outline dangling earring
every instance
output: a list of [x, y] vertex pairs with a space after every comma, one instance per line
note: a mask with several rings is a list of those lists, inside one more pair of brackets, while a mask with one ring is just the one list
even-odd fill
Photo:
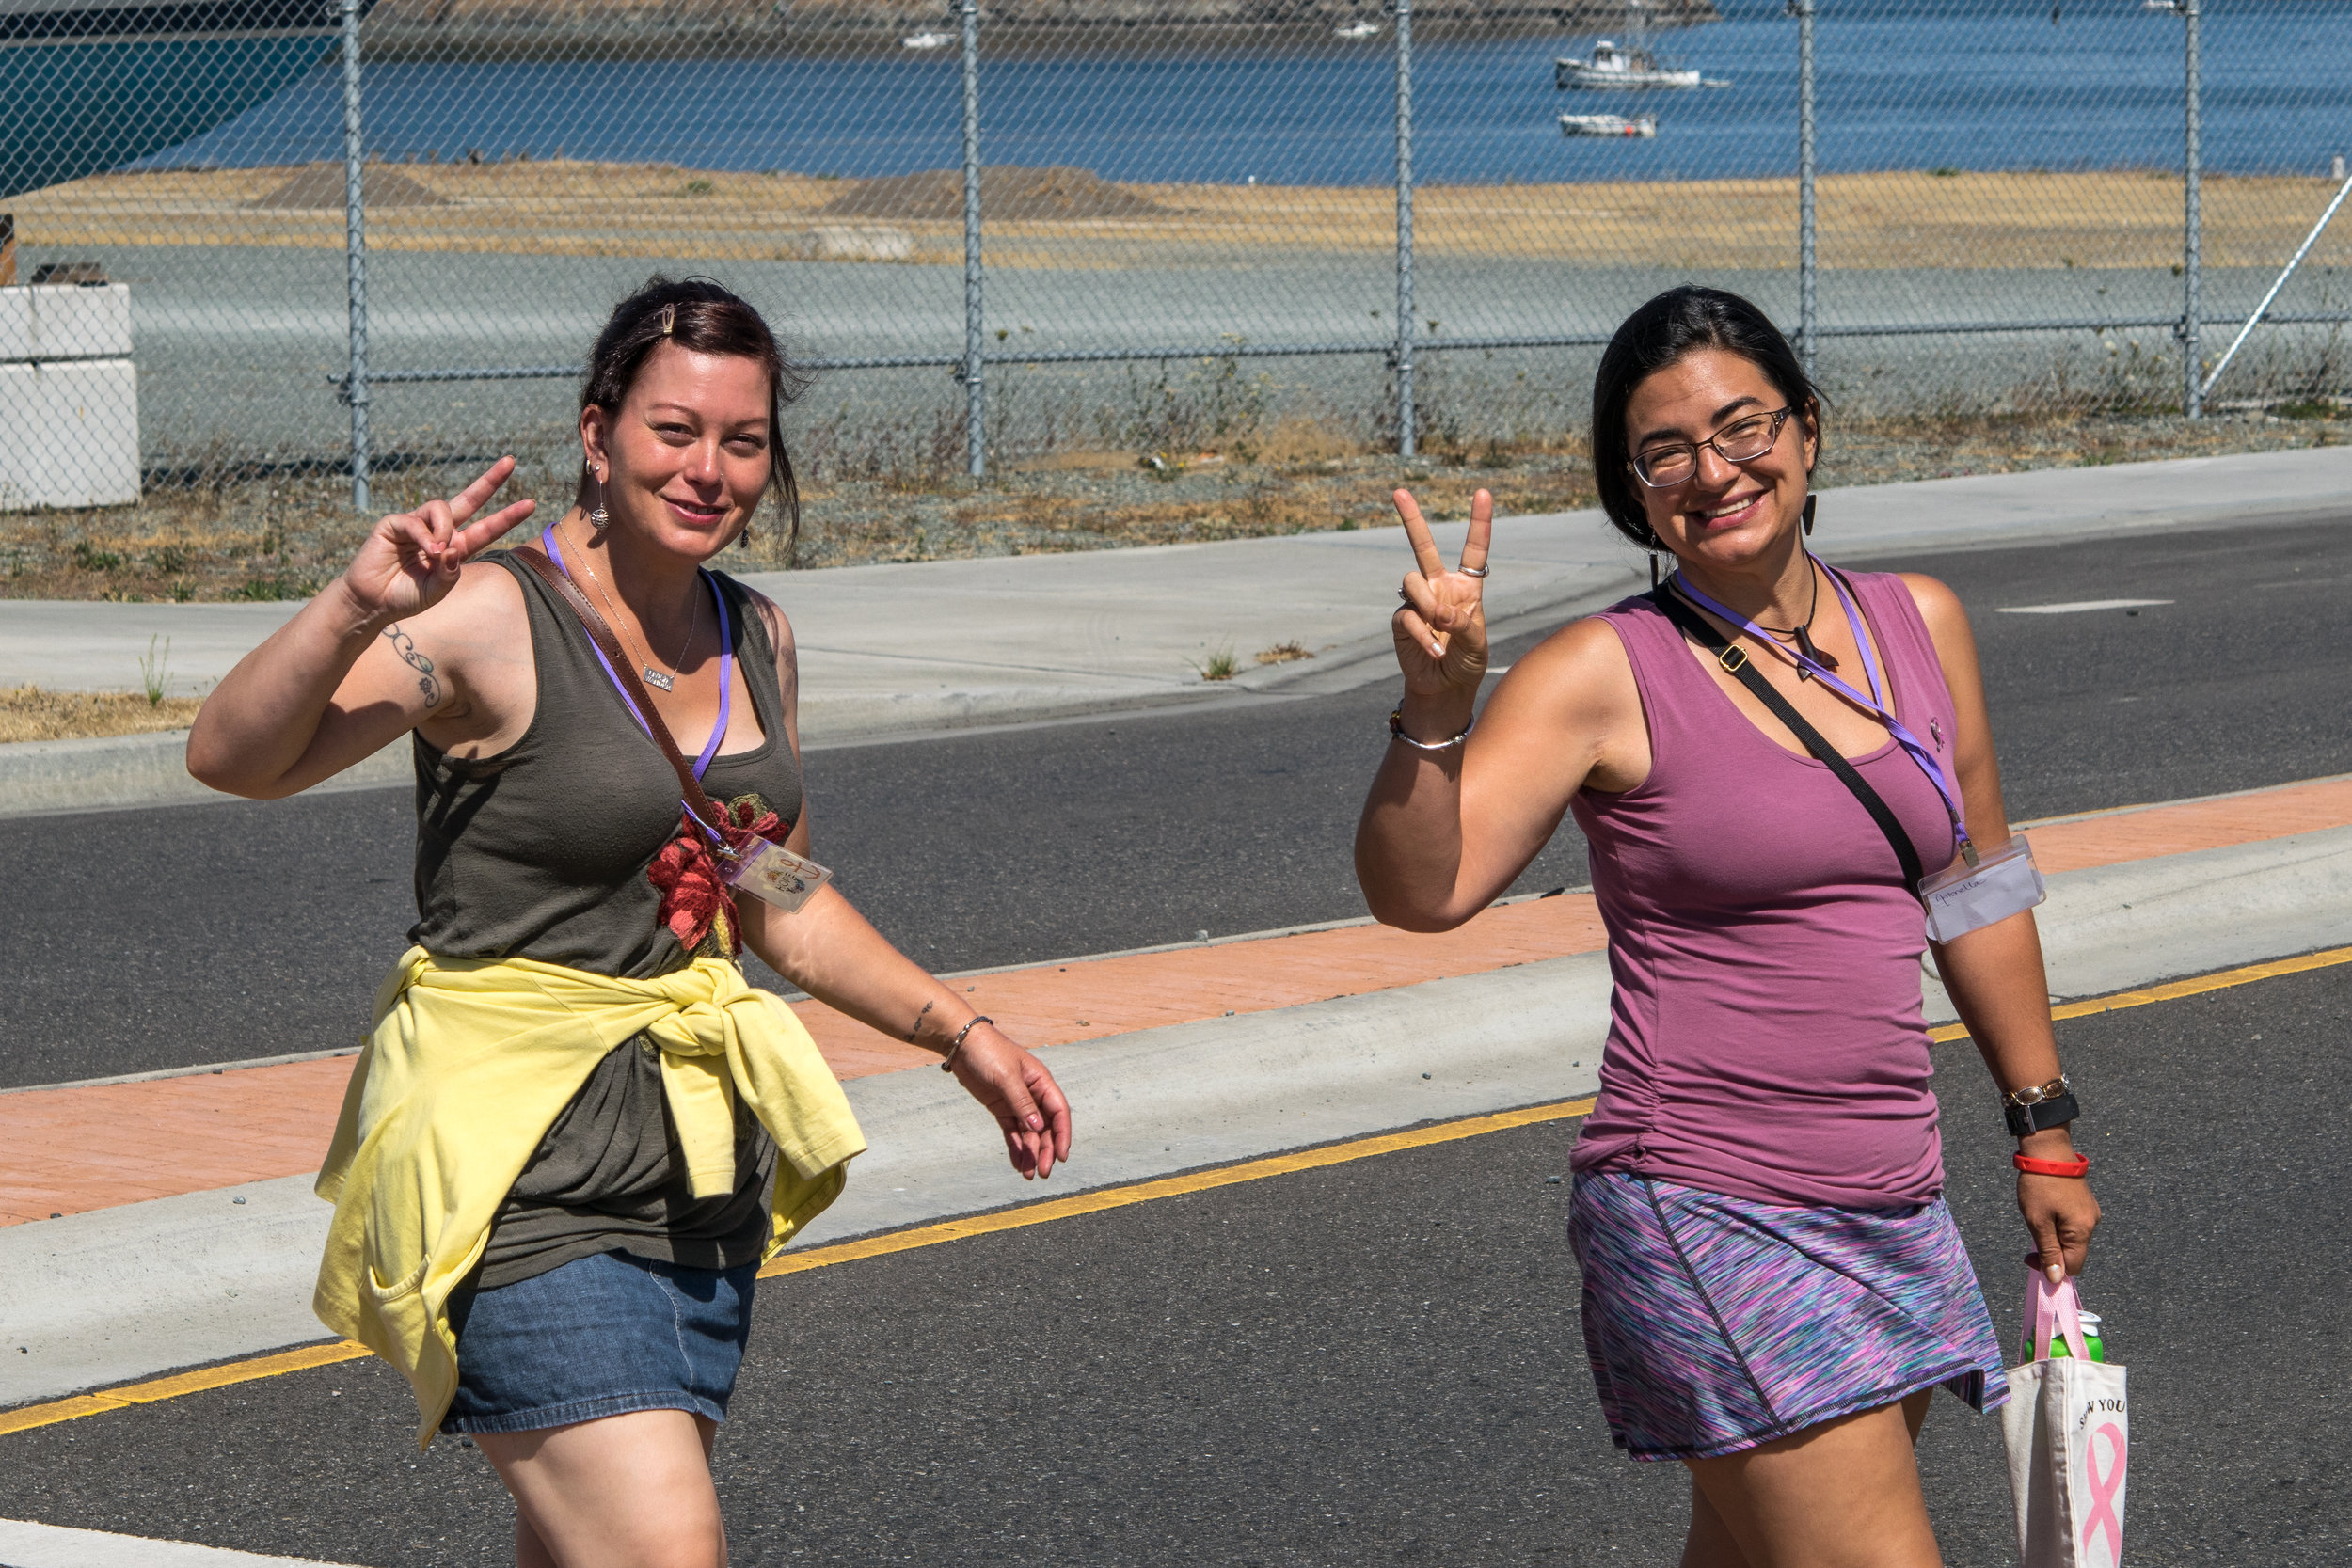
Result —
[[1654, 591], [1661, 585], [1660, 554], [1663, 547], [1663, 541], [1652, 529], [1647, 547], [1648, 553], [1650, 586]]
[[738, 547], [748, 550], [753, 541], [755, 531], [754, 525], [748, 522], [739, 535]]
[[1814, 531], [1818, 497], [1809, 494], [1803, 507], [1803, 532], [1808, 538]]
[[599, 531], [607, 530], [610, 520], [604, 503], [604, 479], [601, 471], [596, 471], [595, 478], [596, 487], [595, 507], [588, 513], [588, 518], [593, 528]]

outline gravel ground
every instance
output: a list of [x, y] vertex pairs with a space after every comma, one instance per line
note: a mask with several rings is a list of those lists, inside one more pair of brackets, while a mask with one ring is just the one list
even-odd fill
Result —
[[[1293, 422], [1275, 425], [1260, 445], [1193, 453], [1073, 451], [1028, 460], [978, 483], [950, 475], [961, 443], [937, 440], [896, 467], [844, 476], [820, 455], [805, 486], [804, 530], [791, 561], [772, 523], [729, 562], [752, 569], [1062, 551], [1381, 526], [1392, 521], [1386, 494], [1400, 482], [1421, 487], [1434, 515], [1460, 515], [1474, 486], [1490, 487], [1505, 514], [1557, 511], [1593, 504], [1592, 471], [1581, 450], [1566, 445], [1517, 447], [1446, 438], [1410, 466]], [[348, 508], [346, 480], [318, 475], [196, 490], [156, 489], [136, 508], [0, 516], [0, 597], [215, 600], [303, 597], [340, 570], [365, 526]], [[1834, 486], [2336, 444], [2352, 437], [2352, 410], [2328, 404], [2226, 413], [2196, 423], [2158, 415], [1870, 420], [1832, 423], [1819, 483]], [[388, 510], [444, 492], [469, 475], [420, 467], [380, 477], [374, 499]], [[534, 465], [522, 474], [520, 492], [560, 497], [569, 479]]]

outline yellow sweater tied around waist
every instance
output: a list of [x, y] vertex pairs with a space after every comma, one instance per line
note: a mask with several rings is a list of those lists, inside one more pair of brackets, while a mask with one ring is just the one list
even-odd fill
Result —
[[643, 1032], [660, 1048], [665, 1095], [696, 1198], [725, 1194], [736, 1185], [734, 1097], [739, 1095], [779, 1146], [770, 1258], [843, 1191], [847, 1163], [866, 1147], [846, 1097], [805, 1028], [780, 998], [746, 985], [736, 963], [706, 957], [662, 976], [634, 981], [528, 959], [445, 960], [413, 947], [389, 974], [375, 1000], [373, 1031], [356, 1066], [316, 1192], [336, 1205], [313, 1307], [328, 1328], [369, 1346], [409, 1377], [421, 1411], [420, 1448], [429, 1445], [457, 1388], [457, 1356], [445, 1303], [482, 1258], [494, 1216], [548, 1129], [607, 1053]]

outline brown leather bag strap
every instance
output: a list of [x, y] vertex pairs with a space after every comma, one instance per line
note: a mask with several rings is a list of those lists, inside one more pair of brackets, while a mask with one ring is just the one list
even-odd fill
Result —
[[719, 831], [733, 823], [709, 799], [670, 733], [667, 724], [608, 622], [572, 579], [536, 546], [525, 545], [511, 553], [533, 572], [574, 611], [678, 777], [683, 800], [707, 826]]

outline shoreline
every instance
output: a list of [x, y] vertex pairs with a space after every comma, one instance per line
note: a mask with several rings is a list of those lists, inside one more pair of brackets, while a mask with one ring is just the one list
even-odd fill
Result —
[[[961, 217], [935, 211], [910, 175], [860, 181], [818, 174], [698, 169], [677, 165], [483, 157], [482, 161], [408, 161], [368, 165], [371, 250], [960, 266]], [[1823, 269], [2057, 270], [2174, 267], [2180, 253], [2180, 176], [2148, 169], [2077, 172], [1930, 170], [1825, 174], [1819, 179], [1820, 254]], [[1087, 270], [1231, 264], [1237, 256], [1388, 255], [1395, 245], [1392, 192], [1381, 186], [1107, 182], [1086, 171], [990, 166], [987, 177], [1026, 176], [1014, 198], [989, 207], [985, 237], [989, 267]], [[1417, 252], [1592, 266], [1623, 265], [1788, 270], [1797, 261], [1796, 182], [1779, 178], [1417, 186]], [[27, 266], [36, 252], [185, 245], [342, 249], [347, 242], [342, 207], [299, 205], [341, 191], [341, 166], [310, 165], [108, 173], [8, 198]], [[2332, 182], [2323, 176], [2206, 174], [2202, 257], [2210, 268], [2274, 266], [2297, 245]], [[2306, 267], [2352, 266], [2352, 226], [2334, 225], [2321, 238]]]

